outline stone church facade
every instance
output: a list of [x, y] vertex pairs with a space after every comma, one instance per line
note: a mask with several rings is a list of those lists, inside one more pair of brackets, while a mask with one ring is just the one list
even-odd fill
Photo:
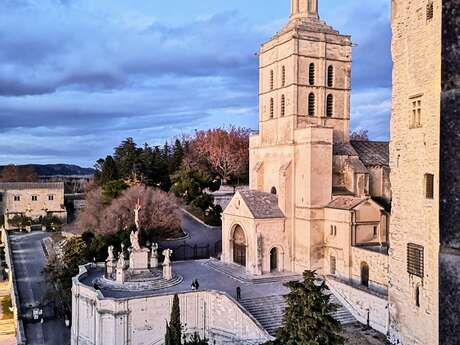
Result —
[[341, 34], [318, 18], [317, 1], [292, 1], [292, 11], [288, 24], [269, 41], [262, 45], [260, 52], [260, 132], [250, 138], [250, 190], [238, 192], [225, 210], [223, 216], [223, 262], [244, 265], [250, 274], [260, 275], [283, 271], [302, 272], [306, 269], [314, 269], [323, 274], [354, 281], [383, 290], [387, 288], [387, 272], [382, 276], [376, 274], [365, 260], [368, 256], [353, 255], [354, 250], [369, 253], [375, 266], [387, 268], [386, 252], [391, 194], [389, 179], [389, 151], [387, 142], [349, 141], [352, 45], [351, 37]]

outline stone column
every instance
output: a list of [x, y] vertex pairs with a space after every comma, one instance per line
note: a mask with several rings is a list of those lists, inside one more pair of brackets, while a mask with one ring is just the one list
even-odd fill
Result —
[[170, 259], [170, 257], [172, 254], [172, 250], [168, 249], [167, 249], [163, 251], [163, 255], [165, 256], [165, 259], [163, 263], [163, 278], [166, 280], [170, 280], [173, 278], [172, 271], [172, 267]]
[[158, 244], [154, 243], [152, 246], [151, 251], [150, 263], [150, 267], [151, 269], [155, 269], [158, 268], [159, 264], [158, 254], [157, 249], [158, 251]]

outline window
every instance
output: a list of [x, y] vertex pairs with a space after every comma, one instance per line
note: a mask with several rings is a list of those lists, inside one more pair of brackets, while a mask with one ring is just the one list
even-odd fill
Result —
[[328, 68], [327, 79], [327, 86], [329, 87], [333, 87], [334, 85], [334, 69], [332, 65], [331, 64]]
[[410, 127], [413, 128], [417, 128], [421, 127], [422, 104], [422, 103], [421, 99], [417, 99], [412, 101], [412, 107], [411, 120]]
[[32, 195], [32, 201], [38, 201], [38, 196], [36, 195]]
[[282, 66], [282, 79], [281, 81], [282, 87], [285, 87], [286, 83], [286, 70], [285, 66]]
[[432, 1], [429, 1], [426, 7], [426, 17], [427, 21], [429, 21], [433, 19], [434, 13], [434, 5]]
[[375, 226], [373, 228], [373, 236], [376, 237], [378, 233], [378, 228], [379, 227]]
[[327, 97], [327, 107], [326, 111], [327, 117], [332, 117], [333, 115], [334, 102], [333, 101], [333, 95], [329, 94]]
[[3, 193], [0, 193], [0, 202], [3, 202]]
[[421, 290], [419, 285], [417, 285], [415, 289], [415, 303], [416, 307], [420, 307], [421, 291]]
[[310, 116], [314, 116], [315, 114], [315, 95], [312, 93], [310, 93], [308, 97], [308, 115]]
[[330, 235], [332, 236], [336, 236], [337, 234], [337, 226], [335, 225], [331, 225], [330, 231]]
[[425, 195], [426, 199], [434, 199], [434, 175], [432, 174], [425, 174]]
[[54, 195], [48, 195], [48, 199], [49, 201], [53, 201], [54, 199]]
[[281, 98], [281, 116], [285, 116], [285, 95], [282, 95]]
[[274, 116], [274, 100], [272, 97], [270, 100], [270, 118], [273, 118]]
[[270, 90], [273, 90], [274, 88], [274, 72], [272, 69], [270, 72]]
[[330, 259], [330, 273], [331, 275], [335, 275], [336, 273], [336, 258], [335, 256], [331, 256]]
[[361, 285], [367, 287], [369, 287], [369, 266], [367, 263], [363, 262], [362, 264], [361, 262]]
[[19, 195], [15, 195], [14, 197], [14, 201], [20, 201], [21, 199]]
[[276, 195], [277, 195], [277, 191], [276, 187], [272, 187], [271, 190], [271, 194]]
[[411, 243], [407, 243], [407, 270], [409, 274], [417, 276], [423, 279], [424, 275], [424, 248], [419, 245]]
[[309, 66], [309, 85], [315, 85], [315, 64], [313, 63], [312, 62]]

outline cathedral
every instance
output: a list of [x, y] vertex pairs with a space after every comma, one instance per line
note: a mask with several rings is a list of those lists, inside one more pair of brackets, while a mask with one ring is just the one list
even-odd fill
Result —
[[374, 284], [377, 289], [386, 289], [386, 281], [369, 270], [369, 263], [354, 252], [368, 252], [380, 266], [385, 266], [391, 196], [389, 177], [389, 146], [388, 142], [351, 141], [349, 135], [352, 51], [351, 36], [342, 35], [319, 18], [317, 1], [292, 1], [292, 9], [288, 24], [269, 41], [262, 45], [260, 52], [260, 95], [259, 134], [250, 137], [250, 190], [238, 192], [225, 210], [223, 217], [223, 261], [244, 266], [250, 274], [261, 275], [282, 271], [302, 272], [307, 269], [313, 269], [323, 274], [330, 274], [339, 278], [361, 281], [364, 285]]

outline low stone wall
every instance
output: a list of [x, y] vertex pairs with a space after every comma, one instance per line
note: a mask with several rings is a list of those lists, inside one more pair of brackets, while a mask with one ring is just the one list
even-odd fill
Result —
[[[169, 294], [127, 298], [105, 298], [100, 292], [79, 282], [77, 277], [73, 280], [72, 297], [72, 345], [122, 345], [127, 344], [138, 345], [150, 344], [164, 345], [164, 338], [166, 330], [166, 322], [170, 317], [173, 295]], [[212, 344], [218, 345], [243, 343], [248, 344], [261, 344], [272, 338], [252, 316], [227, 294], [209, 290], [188, 292], [179, 293], [181, 316], [181, 321], [186, 327], [187, 333], [197, 332], [209, 338]], [[81, 268], [80, 279], [87, 275], [86, 268]]]
[[27, 340], [25, 334], [23, 322], [21, 318], [20, 311], [20, 303], [17, 285], [15, 276], [15, 272], [10, 248], [10, 244], [7, 232], [5, 229], [2, 229], [1, 234], [1, 240], [4, 245], [5, 257], [6, 263], [9, 269], [8, 276], [9, 283], [11, 287], [11, 291], [10, 291], [14, 316], [14, 320], [15, 324], [17, 345], [27, 345]]
[[380, 292], [386, 293], [388, 288], [389, 274], [389, 259], [388, 255], [357, 247], [352, 247], [352, 279], [359, 285], [361, 278], [361, 264], [364, 262], [369, 265], [369, 287]]
[[388, 300], [387, 296], [351, 285], [332, 277], [327, 277], [326, 280], [327, 284], [331, 291], [339, 300], [352, 314], [358, 321], [364, 324], [367, 324], [374, 329], [386, 335], [388, 331], [389, 312], [388, 307]]

